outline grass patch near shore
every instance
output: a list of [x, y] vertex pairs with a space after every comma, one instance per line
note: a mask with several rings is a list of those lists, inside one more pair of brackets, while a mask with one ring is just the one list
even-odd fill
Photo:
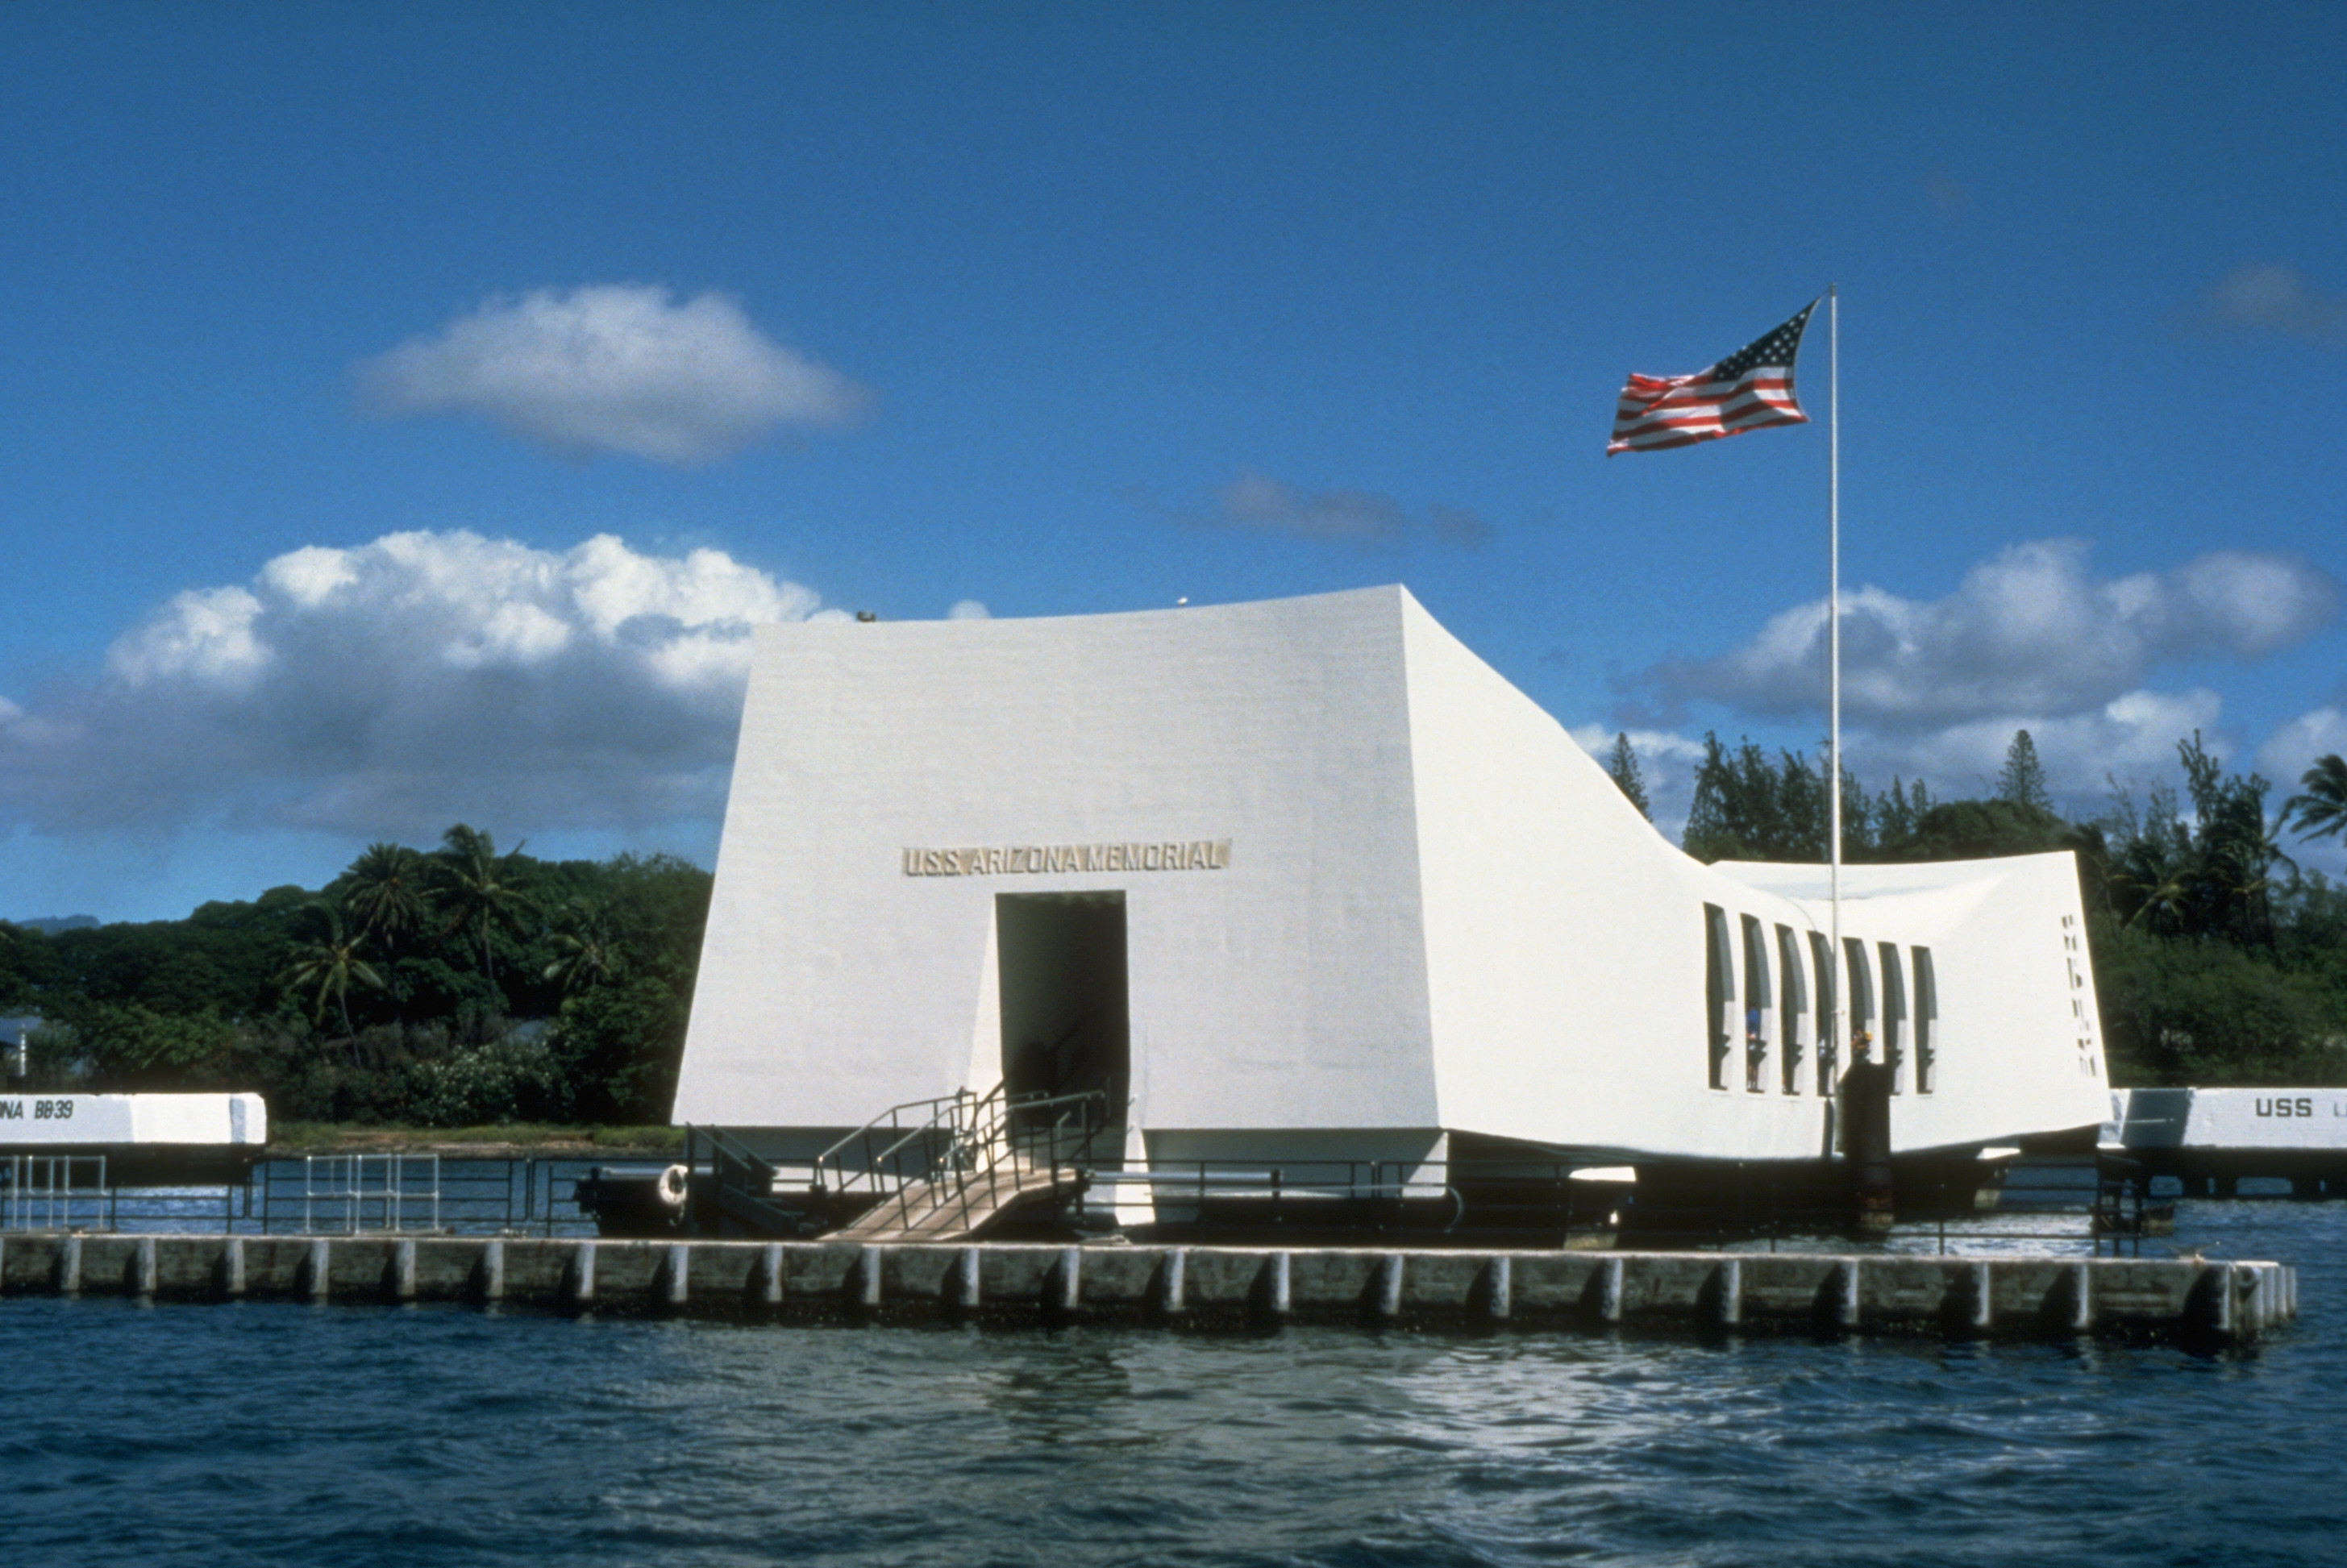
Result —
[[522, 1123], [458, 1128], [272, 1121], [268, 1149], [278, 1154], [462, 1152], [476, 1153], [646, 1154], [681, 1153], [684, 1129], [669, 1125], [594, 1126]]

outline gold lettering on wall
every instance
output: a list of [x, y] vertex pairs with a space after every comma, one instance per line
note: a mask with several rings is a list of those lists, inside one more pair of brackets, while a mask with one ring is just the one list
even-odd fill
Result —
[[980, 846], [943, 849], [904, 848], [901, 852], [902, 873], [908, 876], [955, 876], [1114, 872], [1158, 872], [1222, 870], [1230, 866], [1231, 839], [1151, 843]]

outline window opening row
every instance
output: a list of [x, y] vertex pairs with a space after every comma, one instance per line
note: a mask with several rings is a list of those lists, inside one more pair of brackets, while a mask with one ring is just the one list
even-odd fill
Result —
[[1833, 1025], [1839, 980], [1847, 981], [1850, 1052], [1880, 1050], [1879, 1060], [1891, 1071], [1891, 1091], [1932, 1092], [1936, 1086], [1940, 1026], [1936, 979], [1931, 949], [1914, 945], [1902, 956], [1898, 944], [1845, 938], [1842, 965], [1833, 963], [1828, 936], [1775, 925], [1772, 934], [1760, 919], [1706, 904], [1706, 1004], [1711, 1021], [1708, 1057], [1710, 1088], [1729, 1089], [1740, 1042], [1746, 1091], [1831, 1095], [1845, 1063]]

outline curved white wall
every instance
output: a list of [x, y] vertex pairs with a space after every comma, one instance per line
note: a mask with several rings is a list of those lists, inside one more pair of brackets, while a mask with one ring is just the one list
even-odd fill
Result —
[[[1035, 620], [775, 626], [760, 630], [675, 1117], [741, 1128], [846, 1128], [898, 1102], [989, 1086], [999, 1065], [995, 895], [1121, 888], [1126, 907], [1133, 1113], [1157, 1152], [1182, 1155], [1425, 1152], [1441, 1129], [1608, 1154], [1794, 1158], [1821, 1152], [1825, 1098], [1745, 1089], [1739, 1040], [1724, 1091], [1708, 1088], [1704, 904], [1804, 932], [1828, 925], [1821, 867], [1701, 866], [1659, 838], [1558, 724], [1436, 624], [1403, 589], [1389, 588], [1270, 603]], [[2069, 856], [1846, 872], [1845, 934], [1934, 953], [1942, 1037], [1936, 1091], [1903, 1094], [1892, 1119], [1898, 1146], [1922, 1149], [2101, 1122], [2106, 1110], [2082, 937]], [[1061, 846], [1174, 845], [1173, 869], [1064, 869]], [[958, 868], [942, 852], [989, 847], [1010, 853], [965, 875], [907, 875]]]

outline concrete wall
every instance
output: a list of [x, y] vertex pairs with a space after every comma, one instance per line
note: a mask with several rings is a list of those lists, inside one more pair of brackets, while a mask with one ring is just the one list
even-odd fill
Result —
[[[1827, 1148], [1830, 1089], [1811, 1070], [1786, 1094], [1774, 1014], [1764, 1092], [1746, 1091], [1741, 1020], [1750, 981], [1738, 943], [1726, 1088], [1710, 1088], [1704, 906], [1760, 921], [1774, 991], [1778, 927], [1806, 937], [1831, 924], [1822, 866], [1700, 866], [1661, 839], [1555, 722], [1440, 628], [1403, 589], [1388, 588], [1281, 602], [1026, 621], [788, 625], [760, 630], [676, 1115], [812, 1146], [897, 1102], [992, 1086], [1001, 1067], [996, 895], [1118, 889], [1126, 902], [1133, 1115], [1153, 1159], [1425, 1158], [1449, 1132], [1521, 1141], [1608, 1163], [1649, 1157], [1809, 1158]], [[1906, 1090], [1892, 1112], [1894, 1146], [1911, 1152], [2098, 1123], [2107, 1114], [2074, 868], [2062, 856], [1924, 867], [1849, 867], [1844, 934], [1897, 947], [1911, 1011]], [[1928, 1095], [1914, 1084], [1912, 947], [1930, 947], [1939, 977], [1938, 1080]], [[1066, 868], [1062, 846], [1151, 845], [1141, 869]]]
[[[1429, 1126], [1434, 1120], [1397, 589], [1281, 604], [1025, 621], [794, 625], [761, 628], [675, 1117], [729, 1125], [856, 1125], [893, 1102], [990, 1085], [999, 1062], [992, 926], [995, 894], [1117, 888], [1126, 899], [1134, 1110], [1146, 1127]], [[1220, 869], [906, 876], [906, 849], [1228, 842]]]
[[2112, 1129], [2130, 1150], [2176, 1149], [2315, 1151], [2347, 1154], [2347, 1091], [2334, 1088], [2274, 1088], [2252, 1089], [2166, 1088], [2119, 1091], [2119, 1125]]
[[118, 1295], [164, 1301], [272, 1297], [351, 1304], [449, 1300], [560, 1310], [821, 1319], [992, 1316], [1013, 1321], [1174, 1321], [1266, 1327], [1286, 1320], [1507, 1324], [1525, 1327], [2067, 1337], [2104, 1331], [2216, 1343], [2245, 1341], [2287, 1323], [2297, 1314], [2296, 1269], [2275, 1263], [2158, 1259], [1927, 1256], [1319, 1248], [970, 1246], [708, 1242], [613, 1242], [528, 1238], [80, 1235], [0, 1234], [0, 1295]]
[[113, 1095], [10, 1093], [0, 1096], [0, 1147], [55, 1148], [143, 1146], [261, 1145], [268, 1141], [267, 1110], [262, 1097], [254, 1093], [154, 1093]]

